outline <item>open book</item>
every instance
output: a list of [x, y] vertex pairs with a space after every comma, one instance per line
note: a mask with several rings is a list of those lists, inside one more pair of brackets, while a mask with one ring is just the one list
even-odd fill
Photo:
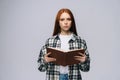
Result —
[[85, 50], [83, 49], [71, 50], [66, 52], [59, 49], [53, 48], [47, 48], [47, 53], [50, 52], [52, 53], [47, 57], [51, 57], [56, 59], [56, 61], [52, 62], [58, 65], [62, 65], [63, 66], [76, 64], [80, 63], [77, 59], [76, 61], [74, 56], [82, 56], [78, 53], [83, 53], [84, 55]]

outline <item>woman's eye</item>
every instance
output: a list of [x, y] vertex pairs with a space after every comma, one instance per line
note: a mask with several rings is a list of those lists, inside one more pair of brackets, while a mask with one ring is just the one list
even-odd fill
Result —
[[63, 21], [65, 19], [60, 19], [60, 21]]
[[71, 18], [67, 18], [67, 20], [71, 21]]

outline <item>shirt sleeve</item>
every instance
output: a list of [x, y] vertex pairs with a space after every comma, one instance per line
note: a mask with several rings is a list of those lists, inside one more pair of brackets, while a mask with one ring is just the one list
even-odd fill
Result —
[[48, 66], [48, 62], [47, 64], [44, 59], [44, 55], [48, 52], [46, 50], [47, 46], [47, 42], [49, 41], [46, 41], [46, 44], [41, 48], [38, 59], [37, 64], [38, 62], [38, 70], [42, 72], [46, 71]]
[[89, 53], [87, 49], [86, 41], [84, 40], [82, 40], [82, 44], [84, 49], [85, 49], [86, 58], [85, 62], [81, 63], [79, 63], [79, 66], [80, 70], [86, 72], [90, 70], [90, 60]]

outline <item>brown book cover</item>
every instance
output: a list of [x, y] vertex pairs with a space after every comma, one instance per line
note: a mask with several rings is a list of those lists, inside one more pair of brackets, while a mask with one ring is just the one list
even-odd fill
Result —
[[74, 56], [80, 56], [79, 52], [80, 53], [83, 53], [84, 55], [85, 50], [83, 49], [71, 50], [66, 52], [59, 49], [53, 48], [47, 48], [47, 53], [50, 52], [52, 53], [48, 56], [56, 59], [56, 61], [52, 62], [58, 65], [62, 65], [63, 66], [76, 64], [81, 63], [79, 61], [74, 59]]

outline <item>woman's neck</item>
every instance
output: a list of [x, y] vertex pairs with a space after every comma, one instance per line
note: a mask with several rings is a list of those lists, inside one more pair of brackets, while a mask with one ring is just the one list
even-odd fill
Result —
[[70, 35], [72, 33], [69, 31], [61, 31], [60, 34], [63, 35]]

